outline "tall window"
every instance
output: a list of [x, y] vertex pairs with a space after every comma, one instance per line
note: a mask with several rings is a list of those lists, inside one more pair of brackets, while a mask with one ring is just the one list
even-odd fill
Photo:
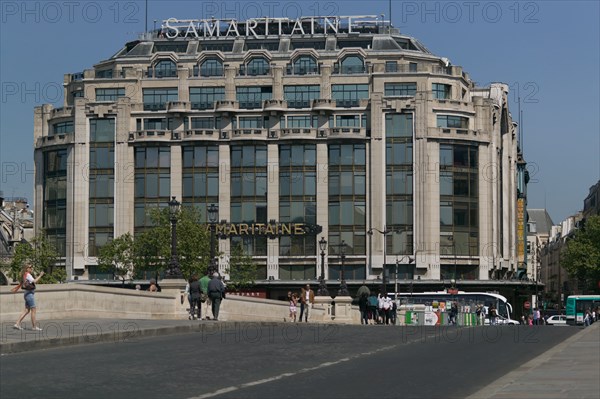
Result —
[[439, 99], [450, 99], [451, 97], [451, 85], [446, 84], [434, 83], [432, 85], [432, 89], [434, 98]]
[[43, 212], [42, 224], [48, 238], [56, 247], [60, 256], [66, 256], [66, 218], [67, 196], [67, 150], [64, 149], [49, 151], [44, 152], [44, 170]]
[[385, 96], [409, 96], [414, 97], [416, 93], [416, 82], [411, 82], [409, 83], [385, 83]]
[[239, 103], [240, 108], [253, 109], [258, 108], [262, 108], [263, 101], [272, 99], [272, 86], [244, 86], [240, 87], [237, 87], [236, 92], [237, 100]]
[[386, 146], [386, 228], [396, 230], [400, 233], [386, 235], [386, 250], [388, 254], [404, 255], [413, 253], [413, 139], [413, 114], [397, 114], [386, 114], [385, 120]]
[[177, 66], [174, 61], [168, 60], [161, 60], [152, 67], [148, 67], [148, 77], [153, 78], [151, 77], [160, 78], [173, 77], [177, 77]]
[[359, 99], [368, 99], [369, 95], [369, 84], [336, 84], [332, 86], [332, 97], [336, 102], [337, 107], [355, 107], [359, 105]]
[[136, 232], [152, 225], [149, 216], [150, 208], [166, 207], [170, 197], [170, 147], [166, 146], [135, 147], [135, 186], [134, 195], [135, 199], [134, 218]]
[[442, 128], [447, 128], [468, 129], [469, 127], [469, 118], [460, 116], [448, 115], [437, 115], [437, 127]]
[[479, 208], [478, 203], [478, 148], [474, 146], [453, 144], [440, 144], [440, 255], [465, 255], [476, 256], [479, 252], [479, 243], [478, 234], [479, 230], [478, 217]]
[[225, 87], [200, 87], [196, 88], [192, 87], [190, 90], [190, 100], [192, 109], [209, 109], [214, 107], [214, 102], [222, 100], [225, 98]]
[[[280, 221], [284, 223], [303, 223], [316, 224], [316, 144], [296, 144], [294, 145], [280, 145], [279, 150], [280, 161], [279, 166], [279, 207]], [[280, 238], [280, 256], [314, 256], [316, 252], [316, 236], [287, 236]]]
[[364, 61], [361, 57], [357, 56], [347, 56], [341, 61], [340, 66], [340, 70], [339, 68], [341, 74], [354, 74], [365, 73], [365, 68]]
[[297, 58], [293, 61], [292, 68], [289, 74], [297, 75], [316, 74], [318, 73], [318, 66], [316, 60], [311, 56], [304, 55]]
[[217, 59], [207, 59], [201, 63], [200, 67], [196, 66], [194, 68], [194, 76], [210, 77], [213, 76], [223, 76], [224, 74], [223, 65], [221, 60]]
[[143, 89], [143, 96], [144, 110], [148, 111], [161, 110], [165, 110], [167, 102], [172, 102], [178, 100], [178, 92], [177, 88], [160, 88], [156, 89]]
[[[231, 145], [231, 223], [267, 223], [267, 145]], [[241, 244], [246, 254], [263, 256], [267, 254], [267, 249], [266, 237], [256, 236], [246, 236], [242, 237], [232, 237], [231, 241], [232, 245], [237, 243]]]
[[96, 88], [95, 93], [96, 91], [96, 102], [115, 102], [120, 97], [125, 97], [125, 88]]
[[186, 205], [192, 205], [199, 209], [201, 215], [207, 215], [207, 204], [218, 203], [219, 197], [219, 149], [218, 145], [196, 145], [183, 147], [183, 203]]
[[320, 85], [291, 85], [289, 86], [284, 86], [284, 97], [287, 102], [289, 108], [310, 108], [312, 100], [320, 98]]
[[53, 128], [52, 130], [53, 134], [70, 134], [74, 133], [74, 122], [72, 121], [63, 121], [65, 122], [60, 122], [53, 124]]
[[240, 75], [254, 76], [267, 75], [270, 73], [270, 64], [265, 58], [261, 57], [256, 57], [251, 59], [248, 63], [240, 68]]
[[[329, 191], [329, 242], [328, 246], [330, 255], [338, 255], [339, 245], [342, 240], [347, 244], [346, 255], [366, 255], [366, 149], [365, 144], [357, 143], [355, 144], [330, 144], [329, 149], [328, 177]], [[345, 277], [349, 279], [360, 279], [365, 278], [366, 272], [365, 266], [354, 268], [346, 261]], [[335, 264], [329, 267], [330, 278], [336, 279], [341, 266]]]

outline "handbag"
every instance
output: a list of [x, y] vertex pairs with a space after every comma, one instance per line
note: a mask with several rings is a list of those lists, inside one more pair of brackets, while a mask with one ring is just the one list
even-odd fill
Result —
[[28, 281], [30, 280], [25, 279], [22, 285], [23, 289], [26, 290], [35, 290], [35, 283], [33, 282]]

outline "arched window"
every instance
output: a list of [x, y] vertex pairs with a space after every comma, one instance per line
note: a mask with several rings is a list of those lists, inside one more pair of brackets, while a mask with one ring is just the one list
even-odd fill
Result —
[[[176, 63], [170, 60], [159, 60], [154, 66], [154, 77], [158, 78], [169, 77], [177, 77], [177, 67]], [[152, 77], [150, 70], [149, 72], [149, 77]]]
[[317, 62], [312, 56], [308, 56], [304, 55], [306, 56], [301, 56], [296, 59], [293, 63], [293, 75], [299, 75], [314, 74], [318, 73]]
[[157, 62], [157, 63], [150, 67], [148, 67], [148, 78], [168, 78], [177, 77], [177, 64], [170, 60], [161, 60]]
[[257, 57], [251, 59], [246, 65], [246, 75], [250, 76], [267, 75], [270, 73], [270, 64], [265, 58], [261, 57]]
[[[201, 63], [200, 68], [200, 76], [223, 76], [223, 65], [220, 59], [207, 59]], [[198, 71], [196, 70], [194, 75], [198, 77]]]
[[364, 67], [364, 62], [362, 58], [358, 56], [347, 56], [342, 60], [341, 65], [341, 74], [352, 74], [363, 73], [365, 72]]

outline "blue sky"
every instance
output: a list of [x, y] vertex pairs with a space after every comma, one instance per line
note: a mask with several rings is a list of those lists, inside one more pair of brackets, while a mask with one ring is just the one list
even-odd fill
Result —
[[[532, 179], [529, 188], [529, 208], [547, 207], [555, 223], [580, 210], [589, 188], [600, 179], [600, 9], [598, 1], [402, 1], [392, 0], [392, 23], [405, 34], [416, 37], [434, 53], [449, 58], [454, 65], [461, 65], [480, 86], [494, 81], [508, 83], [511, 89], [513, 119], [518, 119], [516, 98], [520, 95], [523, 118], [525, 156]], [[0, 117], [0, 188], [6, 196], [22, 196], [32, 200], [33, 184], [33, 107], [45, 103], [62, 104], [62, 75], [81, 71], [114, 54], [125, 42], [136, 39], [145, 26], [145, 1], [2, 1], [0, 5], [0, 80], [1, 84]], [[243, 19], [261, 16], [360, 15], [388, 14], [388, 1], [243, 1], [239, 2], [185, 1], [150, 1], [148, 5], [148, 27], [152, 28], [154, 21], [174, 17], [181, 19], [210, 17]]]

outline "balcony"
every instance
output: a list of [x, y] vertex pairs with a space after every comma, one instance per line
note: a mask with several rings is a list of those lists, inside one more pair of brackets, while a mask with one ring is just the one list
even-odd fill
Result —
[[166, 103], [144, 103], [143, 108], [144, 111], [162, 111], [166, 110]]
[[285, 75], [288, 76], [297, 76], [316, 75], [320, 75], [321, 71], [320, 70], [320, 65], [316, 65], [311, 67], [304, 67], [294, 66], [289, 64], [286, 66]]
[[270, 76], [272, 75], [272, 71], [270, 67], [269, 66], [265, 67], [253, 68], [245, 67], [247, 66], [244, 65], [240, 66], [238, 72], [238, 76], [246, 76], [253, 77], [266, 76]]
[[219, 112], [234, 112], [238, 110], [240, 105], [236, 102], [238, 101], [224, 100], [220, 100], [216, 102], [216, 111]]
[[176, 113], [183, 113], [190, 112], [191, 108], [190, 109], [190, 104], [189, 102], [181, 101], [173, 101], [167, 103], [167, 112]]
[[369, 99], [365, 98], [366, 99], [358, 99], [340, 100], [336, 100], [336, 107], [339, 108], [364, 108], [368, 107], [369, 103]]
[[288, 108], [298, 109], [309, 108], [311, 107], [311, 100], [288, 100], [287, 102]]
[[337, 127], [333, 128], [329, 128], [329, 135], [332, 136], [357, 136], [366, 137], [367, 130], [366, 128], [356, 127]]
[[271, 111], [282, 112], [286, 110], [287, 110], [288, 103], [286, 101], [282, 100], [271, 99], [269, 100], [265, 100], [264, 103], [264, 110], [267, 111]]
[[178, 140], [179, 138], [177, 133], [177, 138], [175, 138], [171, 130], [140, 130], [140, 131], [129, 132], [129, 142], [135, 142], [158, 141], [170, 141], [173, 139]]
[[285, 128], [280, 130], [280, 134], [281, 138], [315, 138], [317, 134], [317, 129], [309, 128]]
[[318, 111], [334, 111], [336, 108], [336, 104], [335, 100], [329, 99], [316, 99], [314, 100], [313, 101], [313, 110]]
[[216, 129], [189, 129], [191, 130], [186, 130], [184, 133], [184, 137], [187, 139], [191, 139], [199, 137], [214, 136], [218, 136], [220, 130]]
[[57, 134], [48, 136], [44, 136], [37, 139], [36, 144], [36, 148], [58, 145], [63, 145], [72, 144], [74, 141], [74, 134]]
[[74, 115], [74, 107], [70, 106], [66, 107], [55, 108], [51, 110], [50, 119], [58, 118], [62, 118], [73, 117]]
[[265, 131], [264, 129], [256, 128], [244, 128], [240, 129], [236, 129], [232, 130], [233, 136], [239, 136], [246, 135], [244, 136], [253, 135], [262, 135]]

